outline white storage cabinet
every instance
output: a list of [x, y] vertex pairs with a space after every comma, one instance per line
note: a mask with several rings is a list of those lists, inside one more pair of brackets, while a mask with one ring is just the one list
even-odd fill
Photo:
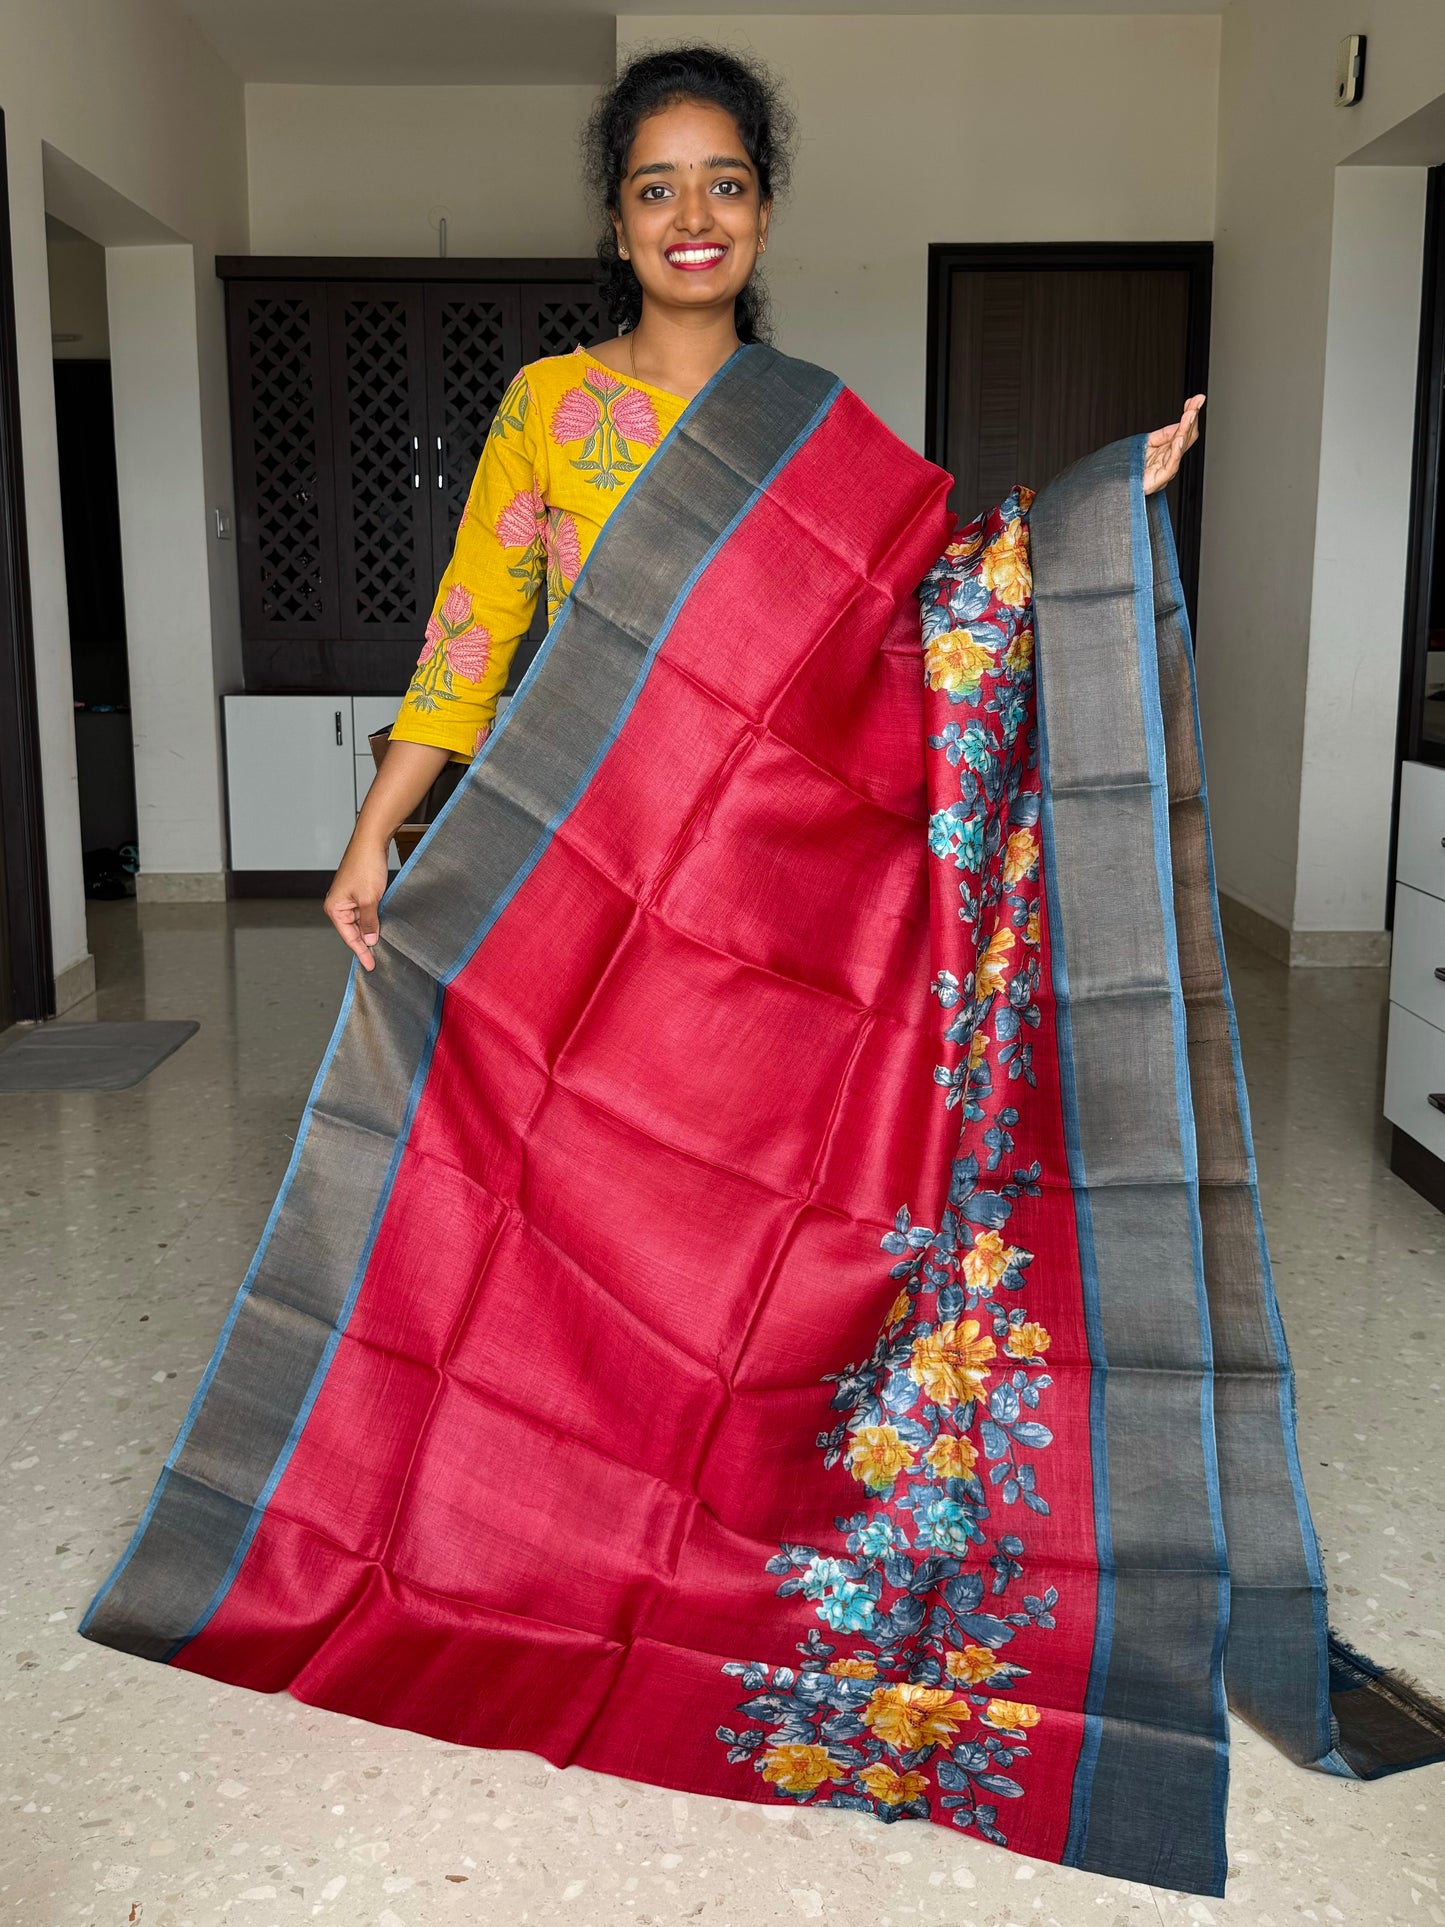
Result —
[[1399, 1130], [1438, 1159], [1445, 1160], [1445, 768], [1407, 760], [1402, 771], [1385, 1101], [1385, 1116]]
[[348, 695], [234, 695], [224, 699], [231, 868], [239, 872], [331, 872], [343, 852], [374, 771], [367, 734], [393, 721], [401, 698]]

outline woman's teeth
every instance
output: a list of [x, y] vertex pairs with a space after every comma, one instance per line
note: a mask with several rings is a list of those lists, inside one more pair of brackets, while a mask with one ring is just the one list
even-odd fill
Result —
[[727, 251], [725, 247], [713, 245], [673, 248], [666, 251], [666, 257], [671, 265], [691, 268], [708, 267], [721, 260]]

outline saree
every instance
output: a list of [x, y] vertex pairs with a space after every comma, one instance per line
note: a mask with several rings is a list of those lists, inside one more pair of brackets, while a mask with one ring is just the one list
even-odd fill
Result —
[[1442, 1757], [1445, 1718], [1420, 1692], [1335, 1643], [1294, 1441], [1293, 1382], [1264, 1250], [1239, 1053], [1215, 902], [1187, 635], [1163, 504], [1142, 494], [1142, 441], [1107, 448], [1032, 501], [1023, 490], [950, 540], [946, 475], [907, 449], [827, 372], [750, 346], [690, 404], [611, 518], [501, 724], [385, 900], [374, 972], [355, 969], [264, 1236], [131, 1544], [81, 1622], [84, 1636], [149, 1659], [370, 1720], [697, 1792], [930, 1820], [1041, 1858], [1206, 1895], [1223, 1892], [1229, 1699], [1296, 1761], [1360, 1778]]

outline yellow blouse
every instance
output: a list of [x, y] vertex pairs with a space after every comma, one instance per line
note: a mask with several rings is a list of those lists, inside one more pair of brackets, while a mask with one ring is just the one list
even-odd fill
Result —
[[461, 520], [453, 555], [441, 581], [420, 657], [391, 734], [394, 739], [446, 747], [456, 760], [469, 761], [487, 736], [515, 649], [530, 627], [538, 596], [545, 583], [549, 623], [554, 620], [609, 514], [687, 405], [682, 398], [634, 379], [623, 378], [580, 350], [530, 363], [514, 378], [493, 419]]

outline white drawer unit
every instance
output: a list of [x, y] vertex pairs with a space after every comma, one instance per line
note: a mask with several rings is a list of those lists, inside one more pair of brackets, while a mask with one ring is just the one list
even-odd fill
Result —
[[1445, 1160], [1445, 1033], [1401, 1006], [1394, 1006], [1390, 1015], [1384, 1112], [1389, 1121], [1439, 1159]]
[[1445, 768], [1407, 760], [1402, 767], [1396, 878], [1400, 883], [1445, 900]]
[[374, 770], [367, 735], [394, 720], [400, 698], [356, 697], [349, 695], [237, 695], [224, 698], [231, 868], [238, 872], [331, 872], [335, 867], [349, 838]]
[[1390, 994], [1390, 1001], [1445, 1032], [1445, 900], [1401, 884], [1396, 891]]

